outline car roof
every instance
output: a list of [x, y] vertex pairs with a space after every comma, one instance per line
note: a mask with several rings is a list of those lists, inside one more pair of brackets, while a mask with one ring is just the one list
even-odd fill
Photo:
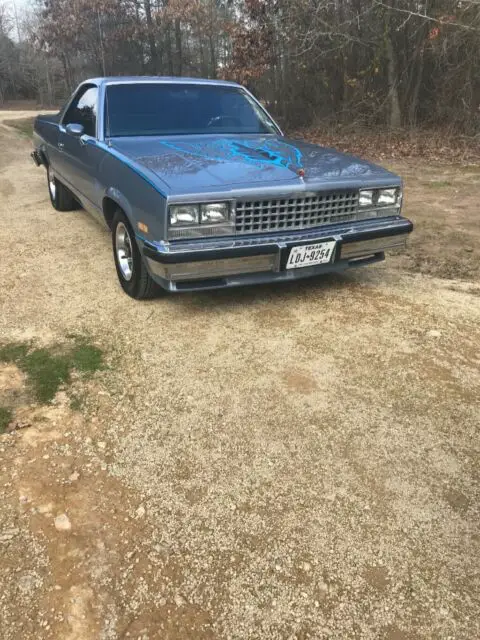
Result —
[[99, 85], [146, 83], [155, 83], [176, 84], [180, 83], [185, 84], [202, 84], [224, 86], [233, 86], [238, 87], [242, 86], [235, 82], [223, 80], [199, 78], [159, 76], [112, 76], [110, 77], [100, 77], [87, 79], [81, 84], [86, 84], [90, 83]]

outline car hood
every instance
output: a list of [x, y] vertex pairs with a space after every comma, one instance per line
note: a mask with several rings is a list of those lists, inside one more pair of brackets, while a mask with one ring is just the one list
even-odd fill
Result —
[[197, 135], [193, 136], [117, 138], [112, 141], [112, 147], [151, 174], [155, 174], [169, 189], [172, 194], [220, 190], [228, 188], [276, 185], [283, 183], [289, 186], [297, 184], [307, 188], [322, 183], [366, 184], [380, 178], [398, 182], [398, 178], [384, 169], [367, 161], [307, 142], [269, 135]]

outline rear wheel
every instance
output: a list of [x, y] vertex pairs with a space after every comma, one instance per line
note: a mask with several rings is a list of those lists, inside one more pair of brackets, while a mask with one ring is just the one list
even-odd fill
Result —
[[119, 208], [114, 215], [112, 226], [112, 241], [115, 264], [120, 283], [124, 291], [133, 298], [138, 299], [146, 299], [155, 297], [161, 291], [161, 287], [152, 279], [147, 269], [136, 242], [130, 225], [124, 213]]
[[50, 199], [54, 208], [59, 211], [70, 211], [78, 208], [78, 203], [71, 192], [56, 178], [50, 166], [47, 166], [47, 182]]

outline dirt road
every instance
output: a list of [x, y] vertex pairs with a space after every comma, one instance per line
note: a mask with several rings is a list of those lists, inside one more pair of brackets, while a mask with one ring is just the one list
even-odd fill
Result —
[[[0, 124], [0, 239], [2, 272], [0, 342], [27, 341], [47, 346], [75, 332], [88, 335], [103, 348], [109, 366], [82, 387], [82, 409], [72, 410], [66, 393], [59, 393], [53, 405], [19, 407], [32, 426], [0, 437], [0, 637], [5, 640], [230, 639], [475, 639], [480, 637], [479, 435], [480, 419], [480, 173], [478, 167], [423, 167], [421, 162], [393, 166], [406, 176], [406, 212], [418, 225], [408, 254], [373, 267], [303, 283], [164, 297], [144, 304], [128, 299], [117, 284], [108, 235], [84, 212], [56, 213], [49, 205], [44, 172], [30, 163], [28, 140]], [[20, 393], [25, 380], [15, 368], [0, 365], [0, 394]]]

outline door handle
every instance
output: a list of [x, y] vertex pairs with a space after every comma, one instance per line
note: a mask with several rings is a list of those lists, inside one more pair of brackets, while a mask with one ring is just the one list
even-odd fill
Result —
[[58, 146], [59, 149], [63, 149], [65, 145], [63, 144], [65, 143], [59, 142], [57, 146]]

